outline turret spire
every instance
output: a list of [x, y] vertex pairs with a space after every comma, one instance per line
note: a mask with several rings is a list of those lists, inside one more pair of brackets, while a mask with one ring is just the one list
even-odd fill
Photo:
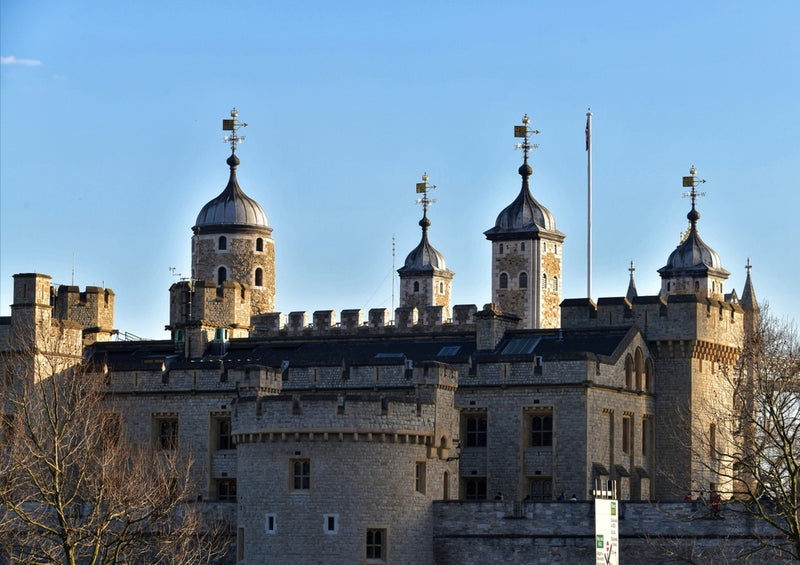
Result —
[[629, 283], [628, 288], [626, 294], [626, 299], [630, 302], [639, 295], [638, 294], [635, 283], [634, 276], [635, 268], [633, 259], [631, 260], [629, 269], [630, 275]]
[[696, 169], [693, 165], [690, 169], [690, 176], [683, 176], [683, 187], [689, 187], [692, 189], [683, 195], [685, 197], [690, 197], [692, 201], [692, 208], [687, 216], [690, 222], [690, 233], [696, 229], [697, 220], [701, 217], [699, 213], [696, 209], [696, 199], [699, 197], [705, 196], [705, 192], [699, 192], [696, 190], [696, 186], [707, 181], [704, 179], [698, 179], [696, 176]]
[[526, 182], [532, 173], [532, 170], [528, 163], [528, 155], [530, 150], [538, 148], [539, 144], [530, 144], [530, 136], [539, 134], [540, 130], [535, 130], [529, 126], [530, 119], [526, 113], [522, 119], [523, 125], [514, 125], [514, 136], [517, 138], [523, 138], [523, 141], [517, 144], [514, 148], [523, 150], [524, 161], [518, 172], [523, 178], [523, 182]]
[[239, 122], [238, 119], [238, 112], [235, 107], [230, 111], [231, 119], [223, 119], [223, 131], [231, 131], [232, 133], [224, 137], [225, 143], [230, 143], [231, 147], [232, 155], [234, 155], [238, 144], [242, 143], [245, 139], [245, 136], [240, 136], [237, 134], [237, 130], [247, 126], [247, 123]]

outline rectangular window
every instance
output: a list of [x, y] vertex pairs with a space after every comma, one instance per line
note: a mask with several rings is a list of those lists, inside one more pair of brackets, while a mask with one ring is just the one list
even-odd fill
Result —
[[552, 415], [536, 415], [531, 417], [531, 447], [549, 447], [553, 445], [553, 419]]
[[464, 480], [465, 499], [470, 500], [485, 500], [487, 497], [487, 483], [485, 477], [469, 477]]
[[552, 500], [552, 477], [531, 477], [529, 480], [529, 493], [528, 500]]
[[465, 436], [466, 442], [466, 447], [486, 447], [487, 443], [487, 419], [486, 415], [482, 415], [478, 416], [474, 415], [466, 417], [466, 432]]
[[323, 529], [325, 533], [330, 535], [338, 533], [338, 514], [325, 514], [323, 517], [324, 520], [323, 525]]
[[715, 460], [718, 456], [717, 449], [716, 428], [716, 424], [710, 424], [709, 429], [709, 455], [710, 459]]
[[642, 456], [649, 456], [651, 452], [652, 423], [652, 419], [646, 415], [642, 420]]
[[415, 462], [415, 491], [419, 493], [425, 494], [426, 490], [426, 462]]
[[178, 445], [179, 431], [179, 421], [177, 417], [156, 417], [154, 420], [154, 438], [156, 449], [169, 450], [177, 449]]
[[224, 479], [217, 479], [217, 499], [221, 501], [234, 501], [237, 499], [236, 490], [236, 478], [226, 478]]
[[371, 560], [381, 561], [385, 562], [387, 558], [387, 530], [384, 528], [370, 528], [366, 530], [366, 540], [365, 551], [366, 559]]
[[272, 534], [276, 533], [276, 522], [277, 518], [276, 514], [265, 514], [265, 533]]
[[235, 449], [235, 446], [232, 439], [231, 430], [231, 418], [223, 416], [215, 418], [212, 425], [214, 426], [214, 432], [216, 435], [216, 446], [217, 450]]
[[633, 441], [633, 426], [632, 417], [625, 415], [627, 416], [623, 416], [622, 423], [622, 451], [627, 454], [630, 454], [631, 452]]
[[296, 459], [292, 461], [293, 487], [294, 490], [306, 490], [310, 488], [310, 460], [306, 459]]

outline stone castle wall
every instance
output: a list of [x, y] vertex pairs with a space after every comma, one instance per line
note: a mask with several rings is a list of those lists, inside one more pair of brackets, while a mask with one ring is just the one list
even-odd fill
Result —
[[[481, 565], [485, 563], [502, 563], [510, 565], [594, 563], [595, 545], [594, 503], [590, 501], [568, 502], [539, 502], [443, 501], [433, 503], [434, 523], [433, 537], [437, 565]], [[707, 563], [735, 562], [737, 557], [754, 548], [755, 535], [770, 537], [776, 534], [765, 522], [752, 520], [730, 509], [722, 508], [721, 519], [712, 519], [708, 508], [697, 502], [658, 503], [636, 502], [619, 502], [619, 549], [620, 563], [634, 563], [671, 564], [680, 562]], [[753, 563], [772, 563], [781, 562], [773, 553], [752, 555]]]

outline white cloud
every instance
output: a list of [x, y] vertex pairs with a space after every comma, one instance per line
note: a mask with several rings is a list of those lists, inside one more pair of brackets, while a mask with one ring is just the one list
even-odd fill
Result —
[[12, 65], [33, 66], [37, 66], [41, 65], [41, 61], [33, 59], [18, 59], [14, 55], [10, 56], [0, 56], [0, 65]]

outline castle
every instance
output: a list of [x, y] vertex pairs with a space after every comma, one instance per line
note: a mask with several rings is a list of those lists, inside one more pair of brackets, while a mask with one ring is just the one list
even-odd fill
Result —
[[688, 178], [692, 203], [687, 234], [659, 271], [662, 291], [656, 296], [638, 296], [632, 273], [625, 297], [562, 299], [562, 263], [565, 235], [556, 228], [555, 216], [532, 196], [526, 134], [519, 193], [484, 234], [491, 245], [492, 300], [483, 307], [451, 304], [453, 273], [429, 240], [428, 179], [417, 185], [424, 205], [420, 241], [400, 269], [400, 305], [393, 313], [386, 309], [277, 313], [275, 309], [275, 242], [265, 212], [237, 183], [237, 115], [224, 128], [232, 131], [229, 180], [223, 191], [200, 210], [191, 239], [192, 279], [171, 285], [168, 341], [112, 342], [114, 292], [100, 288], [52, 287], [50, 276], [32, 273], [15, 275], [12, 316], [0, 319], [1, 347], [14, 350], [15, 336], [31, 321], [66, 320], [75, 363], [85, 357], [102, 370], [123, 424], [133, 437], [146, 438], [157, 449], [189, 448], [203, 469], [204, 501], [225, 511], [236, 526], [236, 561], [243, 563], [466, 563], [453, 539], [470, 537], [471, 519], [448, 514], [446, 501], [492, 501], [519, 516], [532, 516], [534, 505], [556, 500], [561, 493], [586, 501], [597, 484], [616, 480], [621, 501], [677, 500], [690, 491], [725, 490], [696, 458], [694, 430], [714, 428], [695, 407], [726, 400], [714, 386], [717, 372], [736, 363], [745, 331], [759, 313], [749, 270], [741, 295], [724, 291], [728, 275], [715, 251], [699, 237], [694, 170]]

